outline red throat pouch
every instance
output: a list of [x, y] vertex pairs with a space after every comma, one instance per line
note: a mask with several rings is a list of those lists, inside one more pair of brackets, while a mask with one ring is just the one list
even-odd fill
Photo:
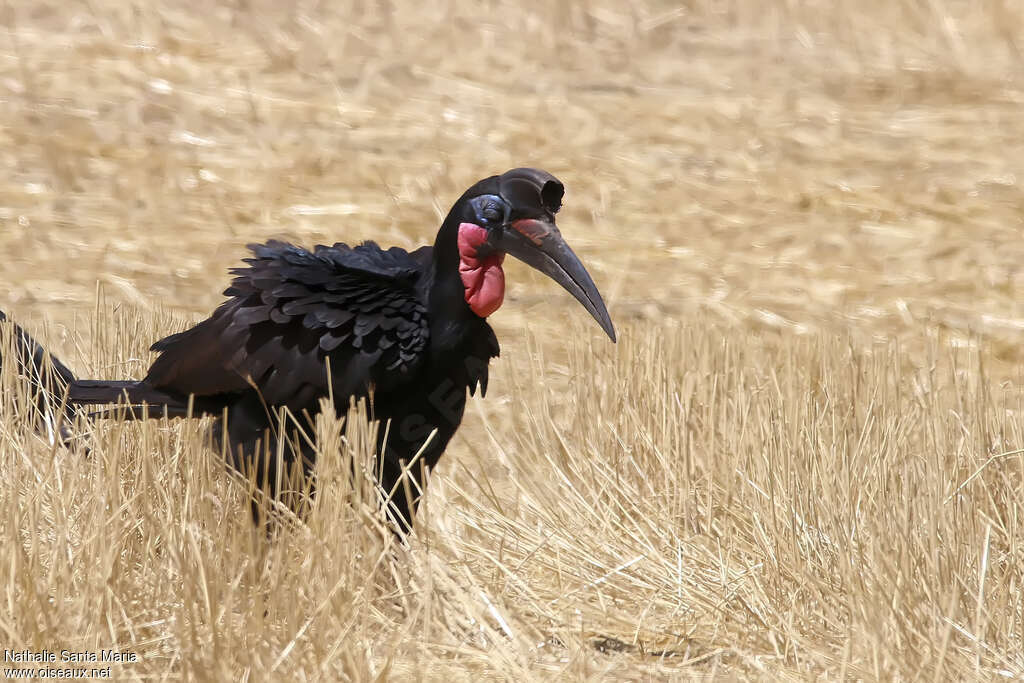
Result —
[[480, 226], [470, 223], [462, 223], [459, 227], [457, 240], [460, 258], [459, 271], [465, 290], [465, 300], [475, 314], [485, 318], [497, 310], [503, 302], [505, 285], [502, 264], [505, 254], [498, 252], [479, 259], [477, 255], [478, 248], [487, 241], [487, 231]]

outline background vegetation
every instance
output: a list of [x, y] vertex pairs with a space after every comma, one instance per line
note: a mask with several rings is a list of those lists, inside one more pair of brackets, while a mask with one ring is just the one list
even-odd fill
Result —
[[568, 185], [560, 224], [606, 296], [621, 337], [613, 347], [572, 298], [520, 264], [508, 263], [509, 297], [492, 320], [504, 345], [485, 401], [476, 399], [436, 475], [409, 548], [396, 547], [342, 474], [346, 457], [366, 458], [366, 426], [353, 422], [342, 450], [330, 445], [343, 426], [323, 421], [325, 490], [311, 516], [268, 541], [253, 532], [241, 488], [205, 444], [201, 423], [84, 424], [74, 448], [53, 447], [30, 430], [17, 380], [5, 367], [0, 443], [0, 644], [9, 649], [130, 649], [141, 661], [113, 667], [115, 678], [211, 680], [750, 679], [979, 680], [1024, 677], [1022, 394], [1024, 138], [1021, 7], [1005, 0], [585, 2], [362, 2], [9, 0], [0, 12], [0, 305], [82, 375], [139, 378], [148, 364], [150, 342], [213, 309], [247, 242], [279, 237], [307, 245], [366, 239], [409, 247], [430, 241], [450, 203], [475, 179], [519, 165], [544, 166]]

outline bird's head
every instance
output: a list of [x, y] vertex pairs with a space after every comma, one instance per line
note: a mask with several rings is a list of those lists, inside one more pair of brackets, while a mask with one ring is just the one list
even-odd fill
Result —
[[494, 312], [502, 303], [504, 292], [504, 276], [501, 266], [505, 254], [510, 254], [555, 280], [581, 303], [614, 342], [616, 338], [614, 327], [599, 291], [579, 259], [565, 241], [555, 223], [555, 214], [559, 211], [564, 191], [562, 183], [545, 171], [529, 168], [517, 168], [481, 181], [468, 190], [457, 204], [459, 269], [465, 291], [465, 300], [477, 315], [484, 317]]

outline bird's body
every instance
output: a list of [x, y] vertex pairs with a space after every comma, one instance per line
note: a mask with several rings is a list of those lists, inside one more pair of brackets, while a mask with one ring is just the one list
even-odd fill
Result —
[[[223, 304], [196, 326], [156, 342], [152, 348], [160, 353], [143, 380], [114, 382], [75, 379], [67, 371], [71, 404], [103, 404], [119, 402], [174, 417], [205, 414], [226, 417], [226, 432], [232, 465], [266, 483], [277, 481], [275, 441], [283, 410], [295, 418], [308, 418], [321, 410], [321, 400], [331, 395], [338, 411], [347, 411], [351, 399], [367, 399], [372, 418], [382, 422], [378, 434], [378, 483], [392, 499], [392, 513], [399, 526], [408, 529], [422, 486], [421, 473], [434, 467], [461, 421], [468, 393], [487, 390], [489, 361], [499, 353], [498, 341], [485, 318], [501, 304], [504, 291], [503, 256], [507, 250], [555, 278], [581, 301], [614, 339], [610, 321], [589, 276], [559, 236], [552, 219], [561, 202], [561, 183], [542, 171], [519, 169], [478, 182], [454, 205], [432, 245], [410, 252], [395, 248], [384, 250], [371, 241], [351, 248], [343, 243], [308, 250], [278, 241], [252, 246], [246, 267], [237, 268]], [[284, 451], [286, 464], [301, 458], [305, 470], [312, 468], [312, 449], [300, 438]], [[404, 467], [412, 478], [413, 499], [407, 499], [400, 482]]]
[[[467, 391], [486, 393], [488, 361], [499, 353], [498, 342], [489, 324], [465, 306], [458, 283], [458, 298], [444, 295], [443, 269], [433, 262], [434, 249], [427, 246], [410, 253], [398, 248], [383, 250], [372, 241], [351, 248], [341, 243], [309, 250], [277, 241], [250, 246], [254, 254], [247, 267], [234, 269], [235, 278], [224, 294], [229, 297], [208, 319], [185, 331], [156, 342], [151, 349], [161, 353], [140, 382], [75, 381], [69, 395], [74, 404], [109, 403], [121, 393], [130, 405], [146, 404], [173, 417], [207, 414], [226, 415], [229, 450], [235, 466], [242, 471], [252, 467], [259, 478], [275, 482], [276, 449], [265, 454], [268, 428], [277, 428], [275, 410], [283, 408], [297, 419], [320, 412], [321, 399], [334, 395], [337, 411], [346, 412], [350, 399], [367, 399], [372, 418], [386, 426], [379, 430], [380, 484], [387, 494], [396, 491], [402, 469], [423, 449], [410, 471], [420, 488], [418, 462], [428, 470], [435, 465], [462, 419]], [[401, 494], [394, 499], [399, 513], [409, 521], [412, 511]], [[309, 465], [311, 448], [304, 453], [285, 450], [285, 465], [304, 455]]]

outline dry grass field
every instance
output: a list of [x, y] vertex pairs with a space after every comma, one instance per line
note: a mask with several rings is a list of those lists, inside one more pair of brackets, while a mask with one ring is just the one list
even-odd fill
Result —
[[9, 367], [0, 375], [0, 646], [8, 650], [131, 651], [139, 661], [109, 665], [115, 680], [158, 680], [998, 680], [1024, 677], [1024, 110], [1024, 8], [1010, 0], [778, 0], [431, 2], [9, 0], [0, 6], [0, 306], [84, 377], [140, 377], [151, 358], [148, 343], [212, 311], [247, 242], [277, 237], [308, 245], [367, 239], [408, 247], [430, 242], [449, 204], [475, 179], [521, 165], [546, 167], [568, 186], [560, 225], [603, 291], [621, 337], [613, 346], [571, 296], [519, 263], [508, 264], [509, 296], [492, 320], [503, 345], [486, 400], [472, 399], [463, 426], [437, 471], [409, 547], [397, 546], [381, 525], [363, 482], [346, 482], [346, 459], [368, 457], [366, 422], [322, 420], [321, 493], [311, 514], [269, 539], [253, 531], [243, 489], [206, 444], [202, 423], [82, 423], [74, 447], [52, 446], [27, 425], [23, 388]]

